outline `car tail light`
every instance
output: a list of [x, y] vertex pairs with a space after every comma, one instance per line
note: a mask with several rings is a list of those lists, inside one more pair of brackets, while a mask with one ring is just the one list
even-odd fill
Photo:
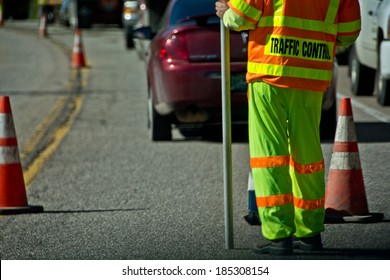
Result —
[[186, 39], [184, 35], [177, 34], [173, 34], [169, 37], [163, 42], [160, 51], [160, 58], [164, 60], [171, 65], [173, 65], [179, 63], [188, 62], [189, 58]]
[[125, 1], [123, 7], [123, 14], [125, 19], [130, 19], [132, 15], [133, 14], [137, 13], [137, 3], [133, 1]]

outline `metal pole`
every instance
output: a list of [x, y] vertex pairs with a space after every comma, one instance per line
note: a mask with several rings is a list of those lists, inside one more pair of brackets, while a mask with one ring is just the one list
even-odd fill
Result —
[[232, 181], [232, 155], [231, 146], [232, 142], [231, 137], [231, 113], [230, 78], [230, 36], [229, 29], [225, 27], [221, 19], [220, 25], [221, 41], [221, 74], [222, 96], [223, 131], [223, 138], [224, 182], [224, 198], [225, 220], [225, 249], [233, 249], [234, 245], [233, 230]]

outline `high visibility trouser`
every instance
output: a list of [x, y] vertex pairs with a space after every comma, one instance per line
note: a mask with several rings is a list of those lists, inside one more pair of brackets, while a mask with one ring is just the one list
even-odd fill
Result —
[[319, 127], [323, 93], [276, 87], [263, 82], [254, 82], [249, 84], [248, 90], [249, 112], [249, 134], [250, 160], [254, 183], [257, 205], [262, 225], [262, 233], [264, 237], [270, 240], [288, 237], [293, 234], [298, 237], [310, 237], [324, 230], [324, 204], [325, 190], [324, 163], [319, 134]]

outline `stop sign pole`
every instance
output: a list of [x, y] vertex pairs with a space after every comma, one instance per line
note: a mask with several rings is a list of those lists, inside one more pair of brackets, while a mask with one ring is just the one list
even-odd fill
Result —
[[232, 189], [232, 152], [231, 145], [232, 147], [231, 126], [231, 101], [230, 78], [230, 36], [229, 29], [225, 27], [222, 20], [220, 21], [221, 47], [221, 75], [222, 97], [222, 112], [223, 134], [223, 156], [224, 178], [224, 202], [225, 224], [225, 249], [233, 249], [234, 245], [233, 228], [233, 212]]

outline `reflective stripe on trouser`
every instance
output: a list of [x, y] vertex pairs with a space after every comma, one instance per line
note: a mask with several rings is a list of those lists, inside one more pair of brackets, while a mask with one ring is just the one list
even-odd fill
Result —
[[293, 234], [298, 237], [307, 237], [312, 236], [324, 230], [324, 203], [325, 189], [324, 164], [319, 135], [319, 127], [323, 93], [276, 87], [262, 82], [249, 83], [248, 97], [249, 101], [249, 140], [251, 165], [260, 218], [262, 222], [262, 235], [269, 240], [284, 238]]

